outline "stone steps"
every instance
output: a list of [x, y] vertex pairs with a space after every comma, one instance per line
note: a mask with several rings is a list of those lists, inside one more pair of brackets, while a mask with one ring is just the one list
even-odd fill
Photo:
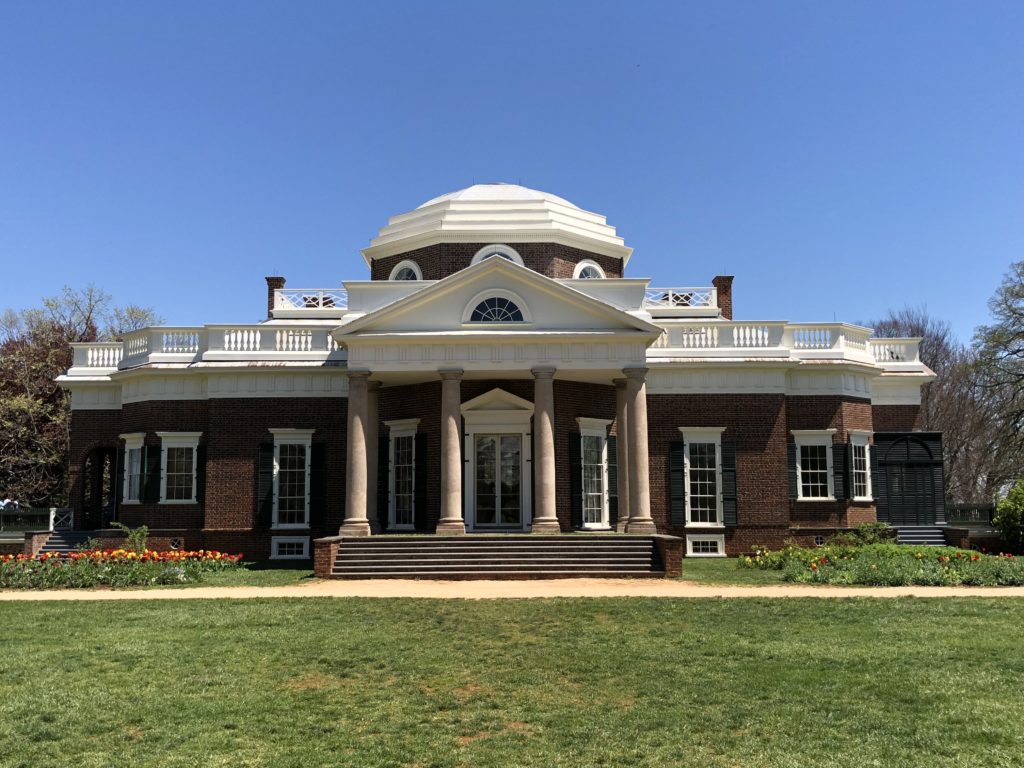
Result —
[[946, 546], [947, 544], [942, 528], [938, 526], [900, 526], [896, 528], [897, 534], [897, 543], [902, 544], [922, 546]]
[[75, 551], [90, 538], [91, 533], [86, 531], [55, 530], [50, 536], [40, 550], [38, 554], [67, 554]]
[[393, 538], [385, 536], [343, 540], [332, 568], [332, 577], [352, 579], [387, 578], [449, 579], [519, 579], [609, 577], [663, 577], [664, 571], [653, 539], [647, 536], [595, 535], [513, 535], [504, 536], [430, 536]]

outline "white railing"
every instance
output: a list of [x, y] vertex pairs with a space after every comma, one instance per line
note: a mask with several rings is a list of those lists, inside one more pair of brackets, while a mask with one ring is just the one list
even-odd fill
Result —
[[88, 369], [103, 369], [116, 368], [122, 359], [124, 345], [120, 342], [94, 342], [90, 343], [73, 343], [73, 366]]
[[222, 330], [222, 350], [234, 352], [249, 352], [261, 350], [262, 334], [261, 329], [254, 327], [246, 328], [230, 328]]
[[698, 288], [664, 288], [650, 287], [645, 290], [644, 308], [674, 309], [693, 308], [712, 308], [717, 307], [717, 289], [704, 287]]
[[868, 343], [873, 359], [880, 364], [893, 363], [920, 363], [919, 348], [921, 338], [871, 338]]
[[347, 307], [348, 301], [348, 296], [346, 288], [333, 288], [331, 289], [275, 289], [274, 294], [274, 309], [279, 310], [322, 310], [343, 309]]

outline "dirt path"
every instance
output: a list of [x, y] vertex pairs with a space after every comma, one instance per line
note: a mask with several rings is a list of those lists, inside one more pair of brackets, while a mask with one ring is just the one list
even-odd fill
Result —
[[229, 599], [311, 597], [345, 597], [466, 599], [581, 597], [620, 597], [627, 596], [689, 598], [782, 598], [805, 597], [829, 598], [964, 597], [1024, 597], [1024, 587], [837, 587], [792, 585], [738, 586], [713, 585], [672, 580], [604, 579], [587, 578], [543, 581], [439, 581], [415, 580], [317, 581], [302, 585], [275, 587], [203, 587], [137, 590], [73, 590], [0, 592], [0, 601], [55, 601]]

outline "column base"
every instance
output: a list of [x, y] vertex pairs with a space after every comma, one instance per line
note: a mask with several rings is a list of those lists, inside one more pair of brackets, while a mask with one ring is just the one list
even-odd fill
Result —
[[556, 534], [561, 533], [561, 526], [557, 519], [549, 520], [539, 520], [535, 519], [532, 523], [531, 530], [532, 533], [551, 534]]
[[371, 534], [371, 529], [368, 520], [360, 520], [344, 521], [339, 530], [339, 535], [343, 536], [358, 537], [369, 537]]
[[656, 534], [657, 530], [653, 519], [648, 518], [646, 519], [630, 520], [626, 522], [625, 532], [629, 533], [650, 534]]
[[465, 523], [461, 518], [457, 520], [440, 520], [437, 525], [435, 533], [443, 535], [462, 535], [466, 534]]
[[624, 518], [617, 521], [615, 528], [616, 532], [621, 533], [625, 533], [627, 529], [628, 518]]

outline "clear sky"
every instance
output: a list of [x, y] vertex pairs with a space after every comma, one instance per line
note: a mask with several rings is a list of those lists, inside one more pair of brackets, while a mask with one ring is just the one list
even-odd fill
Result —
[[28, 306], [65, 285], [99, 284], [121, 301], [151, 305], [172, 324], [259, 320], [265, 311], [264, 274], [284, 274], [295, 287], [329, 286], [368, 276], [359, 252], [391, 215], [411, 209], [428, 198], [478, 182], [507, 181], [547, 190], [606, 216], [635, 251], [627, 273], [666, 285], [706, 285], [716, 273], [734, 273], [737, 318], [862, 321], [904, 304], [925, 304], [966, 338], [987, 318], [986, 301], [1011, 261], [1024, 258], [1024, 2], [958, 2], [512, 2], [53, 2], [1, 0], [0, 10], [0, 308]]

